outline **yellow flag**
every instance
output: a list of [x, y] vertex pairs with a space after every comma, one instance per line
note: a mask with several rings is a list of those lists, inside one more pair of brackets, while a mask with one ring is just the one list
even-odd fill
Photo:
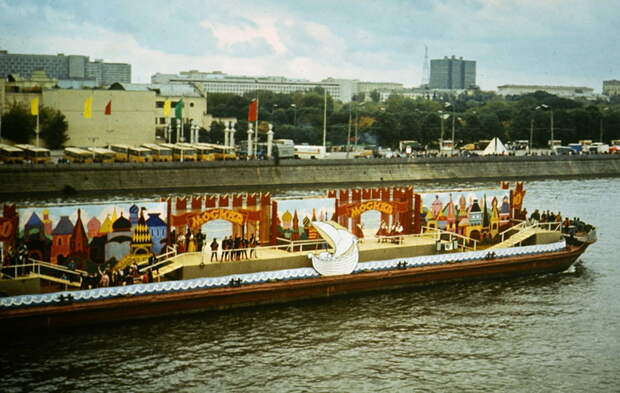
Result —
[[34, 116], [38, 116], [39, 114], [39, 99], [38, 97], [34, 97], [31, 101], [31, 114]]
[[164, 117], [170, 117], [171, 115], [171, 100], [166, 100], [164, 103], [163, 109], [163, 113]]
[[83, 117], [87, 119], [93, 118], [92, 117], [92, 111], [93, 97], [91, 96], [87, 98], [86, 98], [84, 102], [84, 106]]

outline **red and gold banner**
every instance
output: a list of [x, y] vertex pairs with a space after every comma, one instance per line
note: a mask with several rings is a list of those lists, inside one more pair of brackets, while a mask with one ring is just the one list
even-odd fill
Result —
[[241, 212], [236, 211], [227, 209], [218, 208], [216, 209], [211, 209], [195, 214], [188, 214], [186, 217], [187, 223], [190, 227], [195, 228], [202, 226], [205, 223], [213, 220], [222, 219], [231, 222], [235, 224], [242, 225], [244, 221], [245, 215]]
[[347, 204], [339, 206], [336, 213], [340, 216], [355, 217], [360, 215], [367, 211], [374, 210], [390, 215], [396, 213], [404, 213], [407, 209], [407, 204], [403, 202], [373, 201], [366, 201], [364, 202]]

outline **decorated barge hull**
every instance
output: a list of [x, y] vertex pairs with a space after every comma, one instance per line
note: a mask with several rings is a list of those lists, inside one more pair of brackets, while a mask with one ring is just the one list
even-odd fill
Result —
[[59, 303], [35, 305], [24, 307], [6, 308], [0, 312], [0, 331], [23, 331], [93, 324], [188, 313], [202, 313], [228, 309], [332, 297], [403, 288], [428, 286], [459, 281], [484, 280], [534, 274], [560, 272], [569, 268], [587, 248], [590, 243], [572, 242], [556, 250], [537, 254], [496, 257], [488, 254], [482, 258], [449, 263], [433, 264], [422, 266], [412, 266], [402, 261], [388, 269], [374, 271], [361, 268], [350, 274], [282, 280], [270, 280], [266, 282], [248, 284], [233, 280], [227, 285], [215, 288], [139, 294], [75, 302], [69, 295]]

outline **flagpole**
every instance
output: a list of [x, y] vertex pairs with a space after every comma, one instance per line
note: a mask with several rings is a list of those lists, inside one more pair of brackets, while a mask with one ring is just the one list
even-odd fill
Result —
[[323, 147], [327, 146], [326, 145], [326, 116], [327, 110], [326, 112], [327, 102], [327, 92], [325, 87], [324, 89], [324, 110], [323, 129]]
[[36, 124], [36, 146], [39, 147], [39, 112], [37, 109]]
[[[107, 115], [108, 119], [107, 120], [107, 133], [110, 134], [111, 132], [111, 111], [110, 109], [110, 114]], [[109, 99], [108, 104], [112, 105], [111, 104], [111, 96], [109, 96]]]
[[256, 114], [255, 127], [256, 135], [255, 133], [254, 154], [254, 159], [259, 158], [257, 157], [258, 147], [258, 135], [259, 131], [258, 126], [259, 116], [260, 104], [259, 106], [258, 85], [258, 78], [256, 81]]

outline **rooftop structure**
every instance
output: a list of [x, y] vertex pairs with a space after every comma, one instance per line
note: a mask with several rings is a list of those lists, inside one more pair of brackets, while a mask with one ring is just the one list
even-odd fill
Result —
[[115, 82], [131, 82], [131, 65], [124, 63], [106, 63], [99, 59], [90, 61], [88, 56], [78, 55], [66, 55], [62, 54], [52, 55], [30, 54], [12, 54], [4, 50], [0, 52], [0, 78], [4, 78], [11, 74], [17, 74], [29, 79], [35, 71], [43, 70], [50, 77], [62, 81], [79, 81], [98, 86], [109, 85]]
[[620, 95], [620, 81], [618, 80], [606, 80], [608, 81], [603, 81], [603, 87], [602, 89], [603, 95], [611, 97], [612, 96]]
[[292, 93], [298, 91], [307, 91], [319, 87], [326, 89], [333, 98], [342, 100], [340, 85], [334, 81], [329, 81], [313, 82], [303, 79], [290, 79], [280, 76], [268, 76], [264, 77], [246, 76], [233, 76], [222, 73], [218, 71], [214, 72], [201, 72], [193, 70], [192, 71], [182, 72], [178, 74], [162, 74], [158, 73], [152, 76], [151, 81], [156, 84], [193, 83], [197, 83], [201, 84], [206, 92], [211, 93], [231, 93], [241, 95], [245, 93], [257, 90], [266, 90], [278, 93]]
[[594, 94], [594, 89], [589, 87], [579, 86], [560, 86], [538, 85], [503, 85], [498, 87], [498, 95], [502, 96], [517, 95], [522, 95], [536, 92], [537, 91], [543, 91], [561, 97], [574, 99], [575, 98], [595, 99], [601, 97]]

